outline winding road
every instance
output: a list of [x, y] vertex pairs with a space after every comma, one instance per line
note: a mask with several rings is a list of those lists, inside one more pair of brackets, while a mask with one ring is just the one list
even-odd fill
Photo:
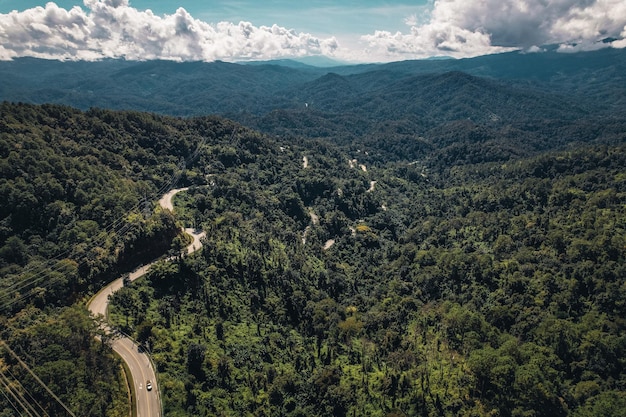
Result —
[[[134, 392], [136, 396], [135, 403], [138, 417], [162, 417], [162, 412], [160, 401], [160, 393], [153, 365], [148, 355], [130, 338], [122, 335], [115, 335], [111, 343], [112, 348], [124, 361], [130, 370]], [[106, 320], [109, 296], [118, 290], [123, 286], [123, 278], [119, 277], [101, 290], [86, 305], [94, 317], [103, 316]], [[186, 227], [185, 232], [192, 236], [193, 240], [187, 247], [188, 254], [200, 249], [202, 245], [201, 240], [205, 233]], [[164, 209], [173, 211], [172, 199], [177, 193], [187, 190], [188, 188], [173, 189], [159, 200], [159, 205]], [[153, 263], [139, 267], [128, 276], [132, 282], [147, 273]], [[108, 334], [116, 333], [107, 325], [104, 329]], [[146, 388], [147, 381], [151, 381], [152, 388], [149, 392]]]

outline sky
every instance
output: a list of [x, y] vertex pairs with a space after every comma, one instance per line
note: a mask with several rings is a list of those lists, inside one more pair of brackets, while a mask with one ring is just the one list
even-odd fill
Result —
[[0, 61], [25, 56], [65, 60], [97, 60], [107, 58], [122, 58], [133, 60], [165, 59], [179, 61], [238, 61], [325, 56], [342, 62], [385, 62], [445, 56], [461, 58], [518, 50], [540, 54], [546, 45], [557, 45], [560, 52], [572, 52], [610, 47], [626, 48], [626, 0], [429, 0], [345, 1], [315, 0], [296, 1], [278, 0], [112, 0], [0, 0]]

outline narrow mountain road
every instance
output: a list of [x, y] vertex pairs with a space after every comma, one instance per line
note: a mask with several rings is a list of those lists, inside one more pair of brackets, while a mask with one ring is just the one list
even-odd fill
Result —
[[182, 192], [188, 190], [188, 187], [184, 187], [186, 188], [173, 189], [169, 191], [169, 192], [162, 196], [158, 203], [162, 208], [167, 209], [171, 211], [175, 210], [174, 209], [172, 201], [173, 197], [180, 192]]
[[[113, 339], [111, 344], [113, 349], [124, 361], [130, 370], [135, 396], [135, 403], [138, 417], [161, 417], [162, 413], [160, 401], [160, 392], [157, 384], [156, 373], [148, 355], [131, 339], [125, 336], [117, 335]], [[109, 296], [118, 290], [123, 286], [123, 278], [119, 277], [101, 290], [86, 305], [94, 317], [101, 315], [106, 318], [109, 300]], [[192, 236], [193, 240], [187, 248], [187, 254], [192, 253], [202, 247], [201, 239], [206, 234], [187, 227], [184, 231]], [[173, 211], [172, 198], [179, 192], [187, 190], [186, 188], [172, 190], [163, 196], [159, 201], [160, 207]], [[139, 267], [128, 276], [133, 281], [145, 275], [153, 263]], [[110, 334], [115, 333], [108, 325], [104, 330]], [[152, 386], [150, 391], [146, 385], [149, 380]]]

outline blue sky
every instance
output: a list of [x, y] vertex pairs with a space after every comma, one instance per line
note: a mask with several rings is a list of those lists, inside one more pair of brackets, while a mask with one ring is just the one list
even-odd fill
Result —
[[[156, 15], [173, 14], [181, 6], [194, 17], [210, 23], [216, 23], [220, 21], [228, 21], [237, 23], [242, 20], [250, 22], [258, 26], [262, 25], [269, 26], [276, 24], [280, 26], [320, 36], [339, 33], [354, 34], [372, 33], [376, 30], [382, 29], [394, 32], [406, 28], [405, 18], [422, 12], [427, 6], [429, 0], [405, 1], [358, 1], [350, 0], [341, 2], [325, 0], [293, 1], [264, 1], [238, 0], [228, 1], [224, 0], [214, 1], [182, 0], [130, 0], [130, 6], [142, 10], [151, 9]], [[0, 13], [7, 13], [13, 10], [21, 11], [38, 6], [44, 6], [49, 0], [0, 0]], [[74, 6], [85, 8], [82, 0], [51, 0], [61, 7], [69, 10]]]
[[[255, 60], [323, 55], [343, 61], [360, 62], [378, 62], [425, 58], [445, 55], [459, 58], [517, 50], [540, 53], [545, 45], [558, 44], [561, 51], [570, 52], [608, 47], [623, 48], [626, 44], [626, 0], [472, 0], [330, 1], [326, 0], [286, 1], [217, 0], [213, 1], [173, 0], [55, 0], [0, 0], [0, 59], [29, 56], [53, 59], [91, 60], [104, 58], [193, 60], [209, 61], [219, 59], [228, 61]], [[617, 39], [611, 43], [601, 42], [606, 38]]]

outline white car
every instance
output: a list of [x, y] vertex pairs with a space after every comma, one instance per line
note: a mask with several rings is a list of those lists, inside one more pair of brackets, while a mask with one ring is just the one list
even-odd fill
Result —
[[152, 385], [150, 380], [148, 380], [146, 384], [146, 387], [147, 391], [151, 391], [152, 389]]

